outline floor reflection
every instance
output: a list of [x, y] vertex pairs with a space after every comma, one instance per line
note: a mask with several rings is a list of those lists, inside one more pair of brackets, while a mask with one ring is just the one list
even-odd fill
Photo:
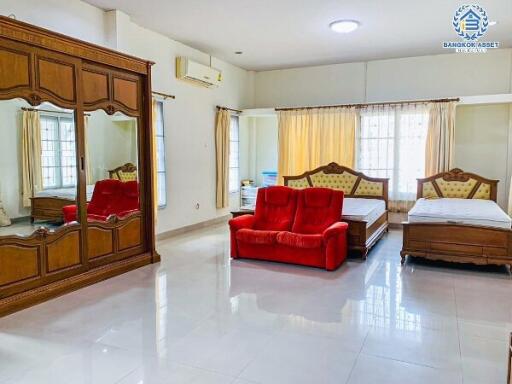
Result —
[[411, 261], [404, 267], [400, 266], [401, 233], [393, 230], [375, 247], [366, 263], [351, 259], [335, 272], [282, 264], [230, 259], [227, 227], [219, 226], [188, 234], [158, 243], [163, 263], [142, 268], [72, 293], [0, 320], [0, 383], [70, 383], [276, 383], [394, 383], [414, 377], [414, 383], [501, 383], [506, 373], [506, 344], [511, 325], [512, 301], [509, 294], [510, 280], [497, 271], [457, 269]]

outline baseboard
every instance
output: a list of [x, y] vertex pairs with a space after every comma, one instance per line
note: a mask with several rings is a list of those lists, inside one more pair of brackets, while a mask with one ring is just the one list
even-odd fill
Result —
[[173, 230], [167, 231], [157, 234], [157, 241], [163, 240], [183, 234], [189, 232], [201, 229], [210, 226], [225, 223], [232, 217], [231, 214], [226, 214], [226, 215], [205, 221], [179, 228]]

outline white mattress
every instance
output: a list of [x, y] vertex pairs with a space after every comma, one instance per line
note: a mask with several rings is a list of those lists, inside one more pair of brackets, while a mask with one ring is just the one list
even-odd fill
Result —
[[495, 202], [490, 200], [470, 199], [445, 198], [437, 199], [428, 199], [420, 198], [408, 214], [408, 221], [411, 223], [453, 223], [502, 228], [511, 228], [512, 220]]
[[343, 198], [342, 218], [346, 220], [361, 221], [367, 221], [367, 228], [374, 223], [386, 210], [385, 201], [378, 199], [354, 198]]
[[[74, 200], [76, 199], [77, 189], [76, 187], [68, 187], [70, 188], [48, 189], [44, 190], [36, 193], [36, 197], [54, 197], [65, 198], [69, 199]], [[94, 185], [87, 185], [86, 189], [87, 197], [87, 201], [91, 200], [94, 189]]]

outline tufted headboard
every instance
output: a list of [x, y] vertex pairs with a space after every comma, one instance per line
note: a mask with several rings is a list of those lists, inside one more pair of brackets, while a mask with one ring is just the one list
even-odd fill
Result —
[[114, 169], [109, 171], [109, 178], [119, 180], [123, 182], [133, 181], [137, 181], [138, 177], [137, 167], [131, 163], [127, 163]]
[[297, 176], [284, 176], [284, 185], [294, 188], [323, 187], [344, 191], [345, 197], [360, 198], [366, 198], [381, 199], [388, 203], [388, 178], [373, 178], [336, 163], [332, 163], [320, 167]]
[[497, 188], [498, 180], [487, 179], [476, 174], [464, 172], [460, 169], [456, 168], [447, 172], [443, 172], [429, 177], [418, 180], [417, 198], [455, 198], [492, 200], [496, 202], [497, 198]]

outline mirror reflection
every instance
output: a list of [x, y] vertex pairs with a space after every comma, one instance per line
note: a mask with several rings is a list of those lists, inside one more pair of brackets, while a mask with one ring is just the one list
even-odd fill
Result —
[[115, 217], [122, 218], [139, 211], [139, 177], [138, 166], [137, 119], [120, 113], [108, 116], [102, 109], [89, 113], [85, 118], [85, 132], [86, 166], [88, 201], [87, 213], [88, 221], [108, 221]]
[[63, 210], [65, 206], [76, 204], [77, 188], [75, 124], [73, 111], [60, 108], [49, 103], [44, 103], [36, 108], [31, 107], [27, 102], [21, 99], [0, 101], [0, 115], [2, 123], [0, 130], [1, 137], [0, 144], [0, 236], [29, 236], [37, 229], [42, 227], [52, 232], [65, 224]]

